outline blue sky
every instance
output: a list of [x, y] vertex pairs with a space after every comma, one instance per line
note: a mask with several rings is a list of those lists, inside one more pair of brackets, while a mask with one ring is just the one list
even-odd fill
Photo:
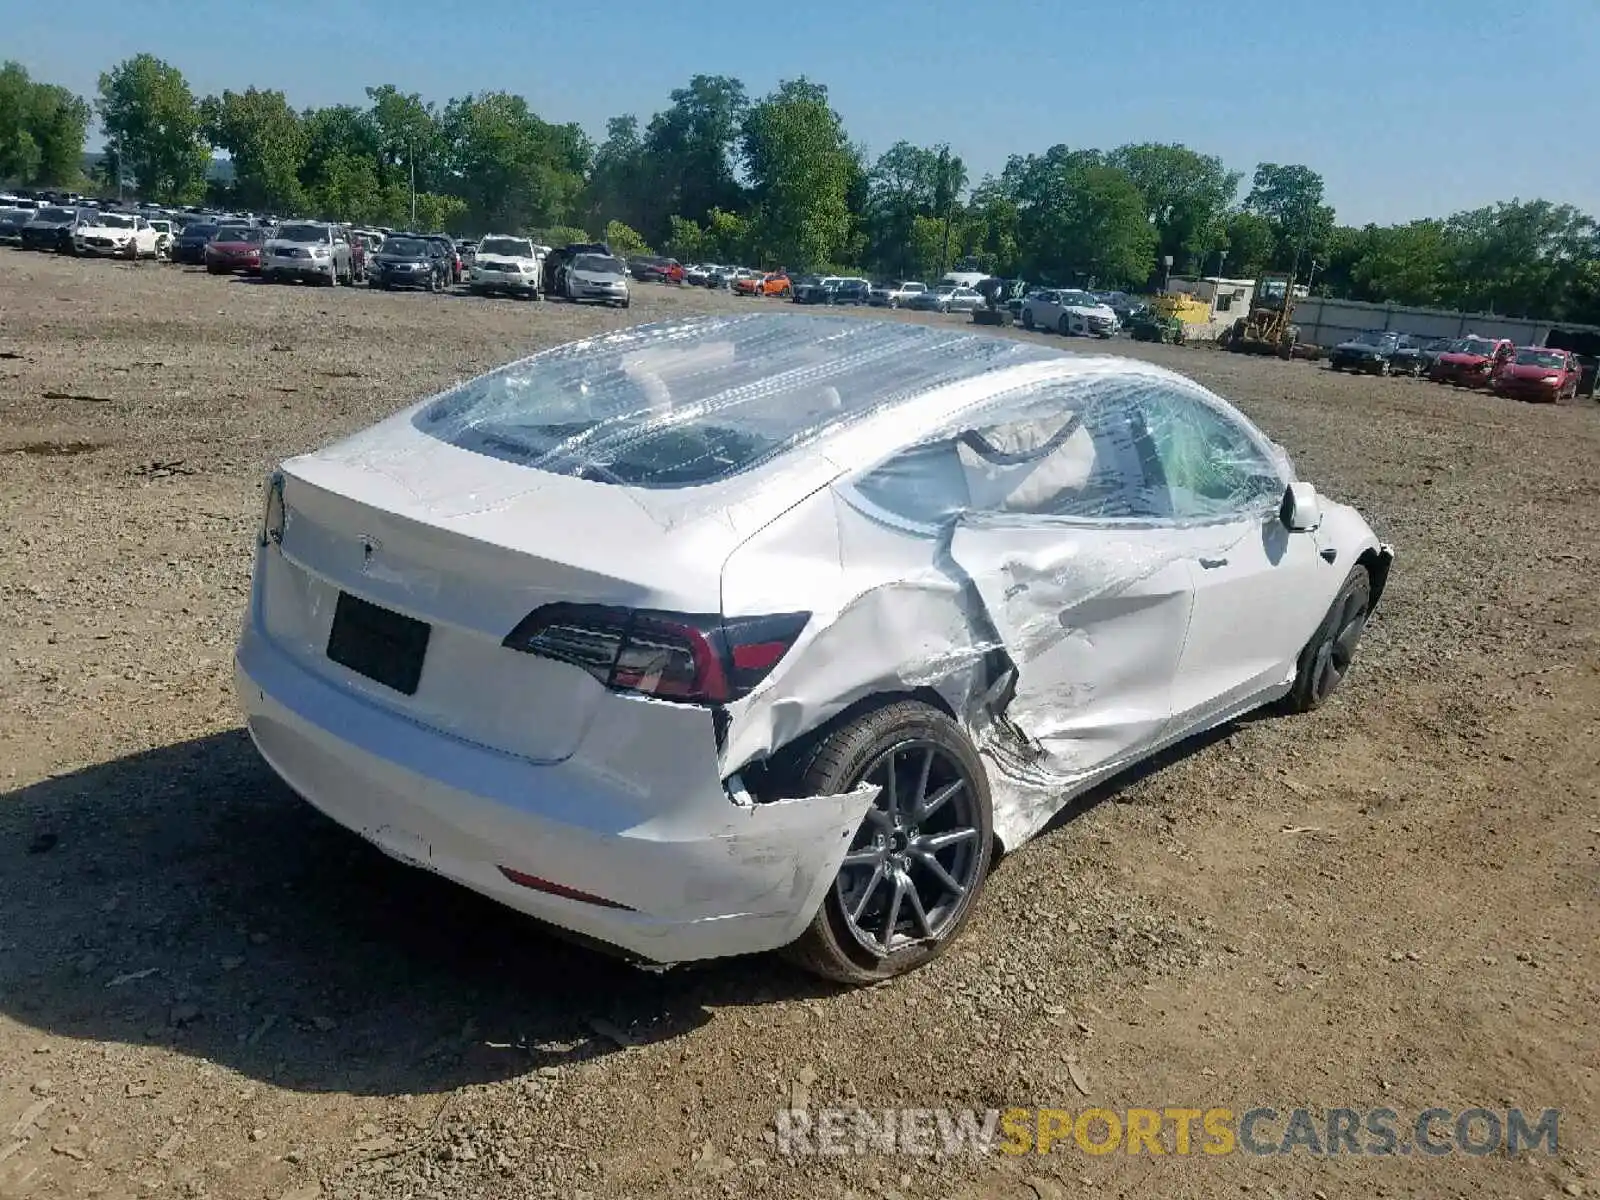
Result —
[[[1180, 3], [1176, 0], [759, 0], [608, 0], [600, 4], [464, 0], [454, 8], [413, 0], [280, 0], [252, 6], [209, 5], [188, 0], [76, 0], [67, 19], [53, 4], [6, 3], [4, 57], [20, 59], [34, 75], [92, 96], [98, 72], [130, 53], [148, 49], [182, 69], [198, 94], [255, 86], [282, 89], [297, 107], [364, 100], [363, 87], [389, 82], [434, 101], [489, 88], [521, 92], [547, 121], [576, 121], [598, 137], [608, 116], [632, 111], [646, 122], [693, 73], [736, 74], [757, 97], [781, 79], [803, 74], [826, 85], [852, 136], [877, 153], [901, 137], [927, 144], [946, 140], [967, 161], [973, 179], [1002, 167], [1008, 154], [1041, 151], [1054, 143], [1103, 148], [1130, 141], [1181, 141], [1248, 173], [1258, 161], [1303, 162], [1322, 172], [1342, 222], [1403, 221], [1517, 197], [1541, 197], [1600, 212], [1600, 0], [1377, 0]], [[1228, 14], [1261, 13], [1249, 29]]]

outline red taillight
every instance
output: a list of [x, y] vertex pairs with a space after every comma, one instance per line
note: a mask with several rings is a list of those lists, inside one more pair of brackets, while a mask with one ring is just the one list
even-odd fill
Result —
[[810, 616], [806, 613], [734, 618], [628, 609], [608, 606], [557, 603], [533, 611], [505, 640], [506, 647], [565, 662], [584, 670], [610, 689], [636, 692], [679, 702], [719, 704], [740, 698], [762, 682], [792, 646]]
[[627, 911], [636, 911], [631, 906], [506, 867], [500, 865], [499, 870], [508, 880], [518, 885], [547, 894], [598, 906]]

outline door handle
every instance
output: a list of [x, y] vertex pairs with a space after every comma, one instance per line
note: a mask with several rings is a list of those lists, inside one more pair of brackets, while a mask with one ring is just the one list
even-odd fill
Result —
[[1226, 566], [1228, 562], [1228, 558], [1210, 558], [1200, 557], [1199, 562], [1200, 566], [1205, 569], [1214, 569]]

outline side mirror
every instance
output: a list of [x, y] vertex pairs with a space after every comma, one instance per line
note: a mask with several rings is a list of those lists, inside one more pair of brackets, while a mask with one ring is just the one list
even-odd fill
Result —
[[1279, 519], [1286, 529], [1292, 532], [1312, 531], [1320, 526], [1322, 516], [1318, 496], [1313, 486], [1308, 482], [1296, 481], [1288, 485], [1279, 509]]

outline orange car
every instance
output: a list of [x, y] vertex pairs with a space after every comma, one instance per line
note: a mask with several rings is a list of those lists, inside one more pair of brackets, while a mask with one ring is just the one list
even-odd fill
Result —
[[791, 291], [791, 283], [786, 274], [780, 272], [758, 277], [739, 278], [734, 281], [733, 289], [737, 294], [756, 296], [788, 296]]

